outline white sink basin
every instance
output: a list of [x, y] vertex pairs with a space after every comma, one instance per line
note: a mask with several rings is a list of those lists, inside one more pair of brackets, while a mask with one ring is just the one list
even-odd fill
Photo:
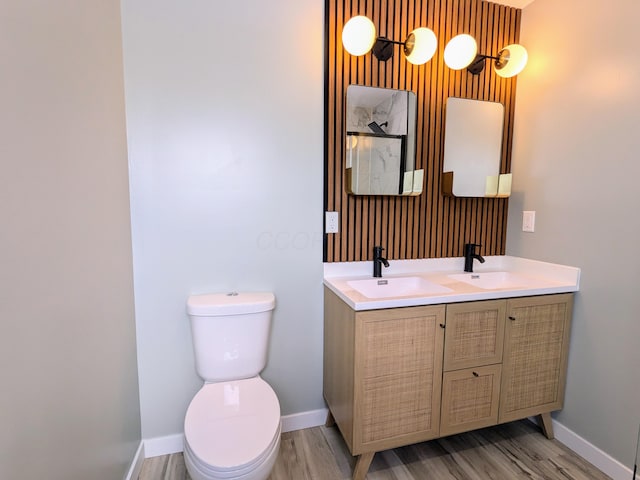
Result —
[[368, 298], [376, 299], [398, 297], [421, 295], [429, 295], [453, 292], [450, 288], [428, 281], [420, 277], [414, 276], [408, 277], [396, 277], [376, 278], [348, 281], [347, 285]]
[[479, 288], [489, 290], [493, 289], [516, 288], [524, 287], [532, 285], [532, 280], [514, 273], [506, 272], [482, 272], [480, 273], [469, 273], [448, 275], [448, 277], [454, 280], [472, 285]]

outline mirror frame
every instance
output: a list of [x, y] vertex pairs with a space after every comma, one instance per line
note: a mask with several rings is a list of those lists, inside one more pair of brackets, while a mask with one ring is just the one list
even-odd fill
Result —
[[503, 103], [449, 96], [446, 101], [445, 114], [444, 151], [442, 181], [442, 191], [444, 195], [459, 197], [505, 197], [510, 195], [511, 185], [511, 174], [500, 174], [505, 123], [505, 108]]
[[[377, 195], [398, 196], [417, 195], [422, 192], [423, 170], [415, 171], [417, 108], [417, 98], [414, 92], [406, 90], [400, 90], [360, 85], [348, 85], [345, 98], [344, 133], [344, 149], [345, 191], [353, 195]], [[398, 94], [404, 95], [398, 101]]]

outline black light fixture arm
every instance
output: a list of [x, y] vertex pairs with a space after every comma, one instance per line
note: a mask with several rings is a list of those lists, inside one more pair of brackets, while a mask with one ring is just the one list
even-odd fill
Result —
[[385, 37], [378, 37], [375, 42], [373, 46], [372, 51], [373, 55], [380, 61], [385, 61], [393, 56], [393, 44], [399, 44], [403, 45], [405, 42], [400, 42], [388, 39]]
[[499, 61], [501, 57], [497, 57], [488, 55], [477, 54], [475, 58], [467, 68], [468, 71], [473, 74], [476, 75], [480, 74], [483, 70], [485, 65], [485, 60], [488, 59]]
[[502, 68], [506, 66], [510, 59], [510, 55], [508, 50], [502, 49], [497, 56], [494, 56], [478, 54], [472, 62], [467, 68], [469, 72], [475, 75], [479, 74], [483, 71], [486, 59], [495, 60], [495, 65], [498, 69]]
[[381, 42], [394, 44], [401, 45], [405, 45], [405, 42], [396, 41], [389, 39], [385, 37], [377, 37], [376, 42]]
[[408, 56], [413, 50], [415, 43], [415, 37], [413, 33], [410, 33], [406, 40], [402, 42], [400, 41], [395, 41], [381, 36], [377, 38], [373, 46], [372, 51], [373, 55], [380, 61], [385, 61], [393, 56], [393, 45], [402, 45], [404, 49], [404, 53]]

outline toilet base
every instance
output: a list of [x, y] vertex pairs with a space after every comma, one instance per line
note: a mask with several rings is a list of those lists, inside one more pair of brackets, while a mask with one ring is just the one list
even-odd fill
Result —
[[196, 459], [186, 440], [185, 441], [183, 454], [186, 467], [192, 480], [266, 480], [269, 476], [275, 464], [279, 451], [281, 432], [280, 426], [275, 439], [275, 443], [271, 445], [271, 450], [260, 464], [250, 467], [241, 467], [236, 470], [214, 472], [202, 466], [200, 462]]

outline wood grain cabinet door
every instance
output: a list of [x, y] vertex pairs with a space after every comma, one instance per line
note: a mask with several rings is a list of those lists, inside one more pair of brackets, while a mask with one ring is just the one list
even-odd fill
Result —
[[464, 303], [447, 305], [444, 359], [444, 370], [448, 371], [471, 367], [502, 363], [506, 303], [505, 299]]
[[499, 421], [501, 423], [561, 409], [563, 404], [568, 350], [570, 323], [572, 314], [573, 294], [560, 294], [512, 299], [507, 301], [507, 318], [505, 328], [505, 344], [503, 358]]
[[414, 307], [360, 312], [356, 313], [354, 405], [355, 409], [353, 454], [387, 449], [435, 438], [439, 436], [444, 320], [445, 306]]

